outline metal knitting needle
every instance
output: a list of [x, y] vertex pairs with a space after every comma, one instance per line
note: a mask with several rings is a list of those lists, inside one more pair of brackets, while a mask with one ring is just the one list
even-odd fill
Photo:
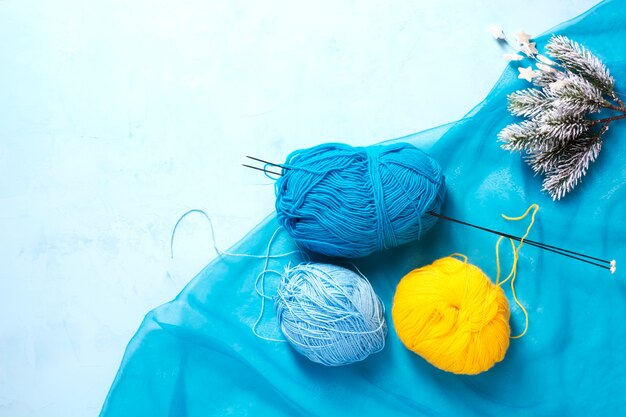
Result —
[[[594, 257], [584, 254], [527, 239], [524, 239], [523, 242], [528, 245], [533, 246], [564, 256], [590, 264], [608, 270], [612, 273], [614, 273], [616, 269], [616, 261], [614, 260], [609, 261]], [[494, 234], [520, 242], [522, 241], [522, 239], [519, 237], [487, 228], [435, 213], [431, 211], [428, 214], [442, 219], [471, 227]], [[607, 265], [590, 261], [595, 260], [607, 264]]]
[[[616, 260], [610, 261], [569, 250], [546, 244], [528, 239], [524, 239], [523, 242], [528, 245], [537, 247], [548, 251], [554, 253], [608, 270], [613, 274], [616, 270]], [[522, 241], [522, 238], [495, 230], [476, 225], [430, 211], [428, 214], [438, 218], [474, 228], [494, 234], [520, 242]], [[255, 157], [248, 156], [248, 158], [274, 166], [289, 170], [290, 168], [277, 164], [272, 163]], [[241, 165], [257, 170], [270, 173], [281, 176], [284, 174], [266, 170], [265, 168], [259, 168], [244, 164]], [[593, 262], [594, 261], [602, 262], [601, 263]]]
[[249, 156], [245, 156], [248, 158], [256, 161], [265, 163], [273, 166], [277, 166], [284, 169], [288, 170], [292, 169], [283, 165], [277, 164], [267, 161], [255, 157]]
[[274, 175], [282, 176], [283, 174], [268, 170], [264, 168], [260, 168], [245, 164], [242, 164], [242, 166], [267, 173], [276, 174]]
[[[497, 231], [476, 225], [475, 225], [437, 213], [431, 211], [427, 213], [429, 214], [442, 219], [477, 228], [481, 230], [496, 234], [519, 241], [521, 239], [515, 236], [510, 235]], [[532, 245], [541, 246], [542, 248], [558, 250], [564, 252], [588, 258], [589, 259], [599, 261], [609, 264], [612, 262], [569, 250], [546, 244], [541, 242], [537, 242], [529, 239], [525, 239], [524, 242]]]

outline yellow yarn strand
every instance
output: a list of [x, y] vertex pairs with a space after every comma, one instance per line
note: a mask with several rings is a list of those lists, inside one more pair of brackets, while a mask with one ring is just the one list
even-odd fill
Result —
[[513, 339], [517, 339], [522, 337], [527, 333], [529, 325], [529, 318], [528, 313], [517, 297], [515, 287], [515, 282], [517, 275], [517, 265], [519, 257], [519, 252], [531, 230], [534, 224], [536, 215], [539, 209], [538, 204], [531, 204], [521, 216], [513, 217], [502, 214], [503, 218], [510, 221], [519, 221], [525, 219], [532, 212], [531, 219], [525, 233], [521, 238], [519, 243], [516, 247], [514, 240], [510, 238], [508, 238], [512, 246], [513, 261], [510, 273], [504, 280], [500, 281], [501, 269], [500, 262], [499, 247], [501, 242], [505, 237], [502, 236], [497, 240], [495, 248], [497, 272], [496, 279], [496, 285], [501, 286], [505, 283], [510, 280], [510, 284], [512, 296], [515, 302], [522, 311], [525, 318], [525, 325], [524, 330], [518, 335], [510, 337]]
[[463, 261], [463, 263], [468, 263], [468, 258], [466, 255], [459, 253], [454, 253], [450, 255], [449, 256], [449, 257], [456, 258]]

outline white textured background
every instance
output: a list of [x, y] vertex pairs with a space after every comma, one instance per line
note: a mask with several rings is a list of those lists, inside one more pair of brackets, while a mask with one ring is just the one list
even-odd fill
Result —
[[130, 1], [28, 0], [0, 0], [0, 416], [97, 416], [127, 343], [148, 310], [173, 298], [201, 267], [214, 258], [208, 226], [199, 216], [188, 218], [177, 234], [175, 260], [169, 260], [169, 236], [176, 219], [189, 208], [202, 208], [214, 219], [218, 247], [228, 248], [273, 209], [273, 188], [263, 175], [240, 167], [247, 153], [281, 162], [289, 151], [331, 140], [363, 145], [411, 133], [459, 118], [486, 95], [504, 67], [501, 51], [485, 30], [490, 23], [500, 23], [509, 34], [522, 28], [534, 35], [586, 10], [597, 0], [496, 0], [364, 1], [348, 0], [298, 1], [134, 0]]

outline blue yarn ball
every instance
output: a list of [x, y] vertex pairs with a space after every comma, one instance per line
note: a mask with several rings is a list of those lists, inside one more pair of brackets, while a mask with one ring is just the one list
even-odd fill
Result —
[[296, 266], [285, 271], [274, 300], [277, 318], [283, 333], [294, 349], [314, 362], [329, 366], [345, 365], [360, 361], [384, 348], [387, 330], [383, 306], [370, 284], [362, 275], [348, 269], [329, 264], [311, 263]]
[[366, 256], [374, 252], [404, 244], [419, 238], [436, 223], [436, 218], [427, 214], [428, 211], [439, 211], [445, 196], [445, 180], [440, 165], [423, 151], [408, 143], [400, 143], [356, 148], [345, 144], [331, 143], [293, 152], [287, 157], [283, 174], [275, 183], [277, 220], [290, 235], [307, 249], [321, 254], [353, 258]]

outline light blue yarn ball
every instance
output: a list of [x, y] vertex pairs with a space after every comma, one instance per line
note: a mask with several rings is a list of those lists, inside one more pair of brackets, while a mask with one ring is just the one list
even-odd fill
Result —
[[314, 362], [329, 366], [345, 365], [360, 361], [384, 348], [387, 330], [383, 305], [366, 279], [354, 271], [330, 264], [311, 263], [298, 265], [285, 271], [275, 297], [275, 308], [279, 324], [283, 333], [294, 349]]
[[353, 258], [365, 256], [377, 251], [398, 246], [418, 239], [436, 223], [437, 218], [426, 213], [431, 210], [438, 212], [445, 198], [445, 180], [440, 165], [428, 155], [411, 144], [401, 143], [356, 148], [345, 144], [329, 143], [291, 153], [287, 158], [282, 176], [275, 182], [277, 220], [294, 239], [307, 249], [321, 254]]

